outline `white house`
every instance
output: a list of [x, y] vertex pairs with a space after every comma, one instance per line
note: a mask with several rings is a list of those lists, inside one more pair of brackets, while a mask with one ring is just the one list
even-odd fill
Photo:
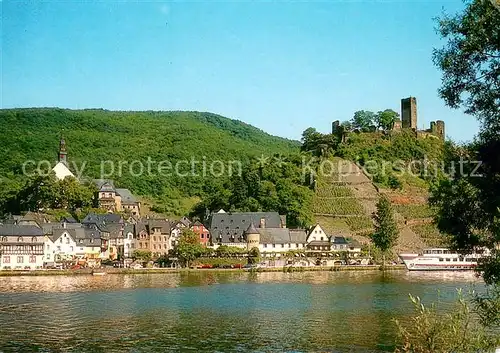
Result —
[[41, 228], [35, 226], [17, 225], [8, 224], [4, 225], [0, 225], [0, 270], [5, 269], [19, 270], [30, 269], [38, 269], [43, 267], [43, 232]]
[[124, 249], [123, 257], [125, 258], [129, 258], [133, 255], [135, 241], [134, 240], [134, 229], [133, 225], [126, 225], [124, 228], [123, 234], [124, 240], [123, 238], [124, 245], [123, 249]]
[[[77, 257], [77, 245], [76, 240], [74, 234], [74, 229], [63, 229], [53, 229], [52, 235], [46, 237], [46, 240], [44, 245], [45, 251], [45, 256], [46, 262], [55, 262], [72, 260]], [[46, 261], [50, 256], [50, 261]]]

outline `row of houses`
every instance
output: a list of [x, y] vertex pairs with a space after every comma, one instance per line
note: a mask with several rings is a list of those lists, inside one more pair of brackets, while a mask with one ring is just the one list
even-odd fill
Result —
[[74, 263], [92, 267], [100, 265], [102, 260], [124, 260], [132, 258], [135, 251], [148, 251], [156, 258], [166, 255], [175, 248], [184, 229], [190, 229], [197, 234], [201, 245], [215, 249], [223, 245], [245, 249], [258, 248], [263, 256], [279, 257], [285, 253], [292, 251], [301, 251], [324, 256], [331, 252], [346, 251], [358, 255], [361, 250], [360, 244], [342, 237], [327, 235], [319, 224], [309, 229], [289, 229], [286, 225], [286, 217], [275, 212], [226, 213], [222, 210], [217, 213], [212, 214], [205, 224], [198, 221], [193, 222], [186, 217], [176, 220], [129, 217], [125, 220], [120, 214], [88, 214], [80, 223], [71, 218], [65, 218], [58, 222], [51, 221], [43, 215], [30, 212], [23, 216], [13, 216], [0, 223], [0, 269], [36, 269], [53, 266], [59, 263]]

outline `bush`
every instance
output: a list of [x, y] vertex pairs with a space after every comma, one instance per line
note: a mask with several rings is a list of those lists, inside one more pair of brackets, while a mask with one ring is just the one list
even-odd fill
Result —
[[424, 305], [419, 297], [409, 296], [414, 306], [415, 312], [408, 325], [404, 325], [396, 320], [399, 332], [399, 342], [395, 352], [430, 353], [448, 353], [491, 352], [500, 345], [500, 336], [496, 335], [481, 325], [475, 317], [470, 307], [459, 290], [454, 310], [447, 310], [448, 314], [442, 314], [438, 313], [435, 303], [428, 307]]

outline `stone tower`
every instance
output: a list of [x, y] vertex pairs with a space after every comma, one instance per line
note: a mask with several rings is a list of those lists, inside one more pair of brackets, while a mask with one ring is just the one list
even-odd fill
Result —
[[401, 100], [401, 108], [402, 128], [408, 128], [416, 130], [417, 128], [417, 103], [415, 97], [409, 97]]
[[445, 137], [445, 125], [444, 121], [440, 120], [437, 120], [435, 126], [435, 134], [439, 136], [440, 138], [444, 139]]
[[58, 161], [64, 163], [66, 166], [67, 164], [67, 153], [66, 144], [62, 134], [61, 134], [59, 150], [59, 154]]
[[252, 222], [245, 232], [244, 233], [246, 238], [247, 244], [247, 250], [250, 250], [255, 247], [259, 249], [260, 239], [260, 234]]

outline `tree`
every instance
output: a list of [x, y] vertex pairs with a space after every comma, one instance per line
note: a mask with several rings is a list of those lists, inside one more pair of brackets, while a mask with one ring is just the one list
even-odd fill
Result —
[[387, 109], [383, 111], [379, 111], [375, 116], [374, 119], [378, 129], [379, 128], [380, 128], [385, 131], [391, 130], [393, 128], [395, 120], [399, 117], [398, 113], [390, 109]]
[[190, 264], [190, 263], [197, 258], [204, 252], [204, 248], [200, 243], [199, 236], [191, 230], [184, 228], [179, 238], [179, 242], [175, 250], [176, 253], [182, 262], [183, 261], [187, 268]]
[[353, 128], [358, 129], [364, 132], [366, 132], [370, 131], [370, 127], [373, 125], [373, 121], [375, 117], [375, 113], [368, 111], [360, 110], [362, 111], [357, 111], [355, 112], [352, 120], [351, 120]]
[[[466, 112], [475, 116], [481, 123], [481, 132], [478, 139], [465, 149], [465, 158], [482, 161], [482, 165], [473, 175], [468, 165], [450, 180], [443, 180], [433, 188], [430, 202], [439, 208], [436, 221], [440, 230], [451, 235], [453, 248], [464, 251], [469, 251], [478, 246], [484, 246], [493, 250], [493, 256], [479, 266], [485, 280], [489, 284], [500, 284], [500, 252], [495, 250], [494, 245], [500, 242], [500, 157], [498, 153], [500, 146], [500, 11], [489, 1], [474, 0], [469, 2], [463, 12], [454, 16], [444, 15], [438, 21], [438, 32], [446, 41], [446, 45], [442, 48], [434, 50], [434, 63], [442, 72], [442, 83], [439, 93], [447, 105], [453, 108], [463, 108]], [[451, 149], [451, 159], [463, 158], [463, 150]]]
[[500, 10], [494, 6], [493, 1], [473, 0], [468, 2], [464, 12], [453, 16], [445, 14], [438, 21], [438, 32], [447, 43], [441, 49], [434, 49], [433, 56], [434, 63], [442, 72], [442, 84], [438, 94], [451, 108], [465, 108], [465, 112], [475, 116], [483, 121], [485, 129], [499, 128], [500, 82]]
[[430, 201], [439, 210], [435, 220], [441, 232], [450, 234], [453, 247], [460, 251], [469, 252], [476, 247], [488, 247], [493, 254], [479, 263], [478, 269], [487, 284], [497, 287], [482, 297], [476, 297], [475, 301], [482, 317], [489, 317], [488, 322], [500, 323], [500, 251], [494, 246], [500, 243], [500, 156], [498, 152], [500, 148], [500, 9], [496, 7], [495, 1], [473, 0], [467, 3], [464, 12], [451, 16], [444, 14], [438, 21], [438, 32], [446, 42], [444, 47], [434, 50], [433, 57], [435, 65], [442, 71], [442, 83], [438, 93], [448, 106], [455, 109], [461, 108], [478, 119], [481, 124], [481, 131], [476, 141], [461, 151], [456, 148], [449, 149], [447, 158], [453, 160], [463, 157], [463, 150], [467, 159], [482, 162], [480, 168], [471, 172], [469, 165], [457, 175], [452, 175], [450, 179], [441, 180], [433, 189]]
[[455, 307], [447, 314], [443, 315], [439, 313], [435, 305], [425, 306], [419, 297], [409, 296], [414, 306], [415, 313], [411, 318], [409, 325], [404, 325], [396, 321], [398, 327], [400, 343], [395, 351], [401, 353], [405, 352], [412, 353], [424, 353], [431, 352], [442, 353], [455, 352], [459, 353], [478, 352], [491, 352], [500, 345], [500, 340], [499, 336], [490, 331], [486, 330], [484, 326], [479, 325], [473, 314], [472, 310], [459, 291]]
[[322, 134], [318, 132], [315, 128], [309, 127], [302, 133], [302, 139], [301, 137], [302, 144], [302, 148], [301, 146], [302, 151], [310, 151], [316, 149], [318, 142], [321, 138]]
[[248, 253], [248, 264], [255, 264], [259, 263], [260, 259], [260, 252], [258, 248], [257, 247], [253, 247]]
[[151, 261], [152, 257], [152, 255], [151, 251], [147, 250], [135, 250], [132, 255], [132, 258], [143, 262], [147, 262]]
[[385, 258], [387, 253], [394, 245], [397, 240], [398, 234], [397, 224], [396, 223], [393, 216], [393, 211], [389, 200], [384, 196], [382, 196], [377, 203], [377, 211], [374, 216], [375, 224], [375, 232], [372, 237], [372, 241], [377, 248], [383, 252], [383, 267], [385, 267]]

